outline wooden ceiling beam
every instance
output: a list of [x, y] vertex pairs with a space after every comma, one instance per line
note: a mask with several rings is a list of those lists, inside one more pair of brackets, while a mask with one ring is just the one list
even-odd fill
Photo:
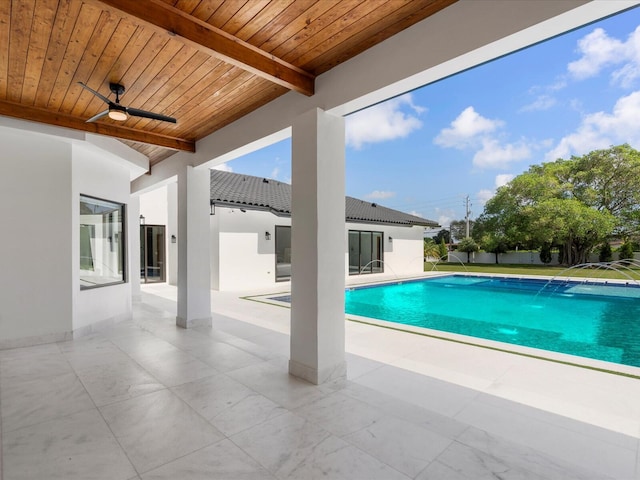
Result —
[[176, 150], [195, 152], [195, 142], [190, 140], [152, 133], [121, 126], [102, 123], [88, 123], [71, 115], [58, 112], [52, 112], [48, 110], [36, 107], [23, 105], [13, 102], [0, 100], [0, 115], [42, 123], [114, 137], [140, 143], [154, 145]]
[[174, 36], [192, 47], [286, 88], [310, 96], [314, 94], [315, 76], [291, 64], [174, 7], [160, 0], [84, 0], [98, 5], [113, 8], [136, 23], [141, 23], [156, 30]]

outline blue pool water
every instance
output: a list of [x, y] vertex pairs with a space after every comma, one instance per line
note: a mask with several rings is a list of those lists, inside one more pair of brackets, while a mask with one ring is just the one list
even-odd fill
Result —
[[453, 275], [441, 277], [350, 289], [346, 293], [345, 309], [347, 313], [392, 322], [454, 333], [634, 366], [640, 366], [640, 288], [634, 285], [622, 286], [575, 282], [538, 280]]

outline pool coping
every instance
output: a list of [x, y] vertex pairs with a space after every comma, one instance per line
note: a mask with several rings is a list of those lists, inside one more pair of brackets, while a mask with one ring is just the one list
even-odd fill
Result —
[[[541, 349], [438, 330], [414, 326], [351, 314], [345, 314], [345, 320], [348, 321], [426, 337], [520, 356], [570, 366], [587, 369], [609, 374], [640, 380], [640, 368], [627, 365]], [[537, 275], [497, 274], [455, 272], [437, 272], [442, 275], [426, 275], [422, 276], [382, 280], [345, 286], [345, 290], [370, 286], [376, 286], [407, 281], [417, 281], [438, 276], [460, 275], [499, 278], [513, 278], [547, 280], [567, 279], [579, 283], [583, 282], [624, 284], [629, 283], [625, 280], [585, 278], [577, 277], [549, 277]], [[289, 309], [291, 308], [290, 303], [276, 300], [272, 297], [291, 295], [290, 291], [266, 294], [242, 296], [241, 299]]]

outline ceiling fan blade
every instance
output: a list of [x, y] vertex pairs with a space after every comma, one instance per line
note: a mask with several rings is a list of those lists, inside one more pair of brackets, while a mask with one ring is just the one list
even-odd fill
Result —
[[107, 104], [111, 104], [112, 102], [107, 98], [98, 92], [89, 87], [85, 84], [81, 82], [78, 82], [83, 88], [89, 91], [102, 100]]
[[106, 110], [101, 112], [87, 120], [86, 121], [85, 123], [90, 123], [100, 119], [108, 115], [109, 113], [109, 109]]
[[129, 115], [139, 117], [146, 118], [168, 122], [173, 123], [177, 123], [177, 120], [175, 118], [143, 110], [127, 107], [126, 110]]

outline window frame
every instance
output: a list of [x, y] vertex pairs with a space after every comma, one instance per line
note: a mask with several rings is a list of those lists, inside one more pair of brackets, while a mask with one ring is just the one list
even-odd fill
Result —
[[[384, 261], [384, 231], [362, 230], [348, 230], [347, 240], [348, 256], [348, 267], [349, 275], [374, 274], [384, 273], [385, 268]], [[370, 253], [372, 258], [366, 265], [370, 264], [369, 270], [361, 270], [365, 267], [360, 267], [362, 252], [362, 234], [364, 233], [370, 235]], [[357, 234], [358, 238], [357, 242], [358, 250], [357, 254], [358, 258], [358, 270], [351, 272], [351, 234]], [[380, 240], [380, 258], [373, 259], [373, 253], [377, 252], [374, 240], [379, 236]], [[380, 271], [374, 271], [373, 265], [378, 262], [380, 266]]]
[[[81, 269], [82, 261], [81, 259], [82, 253], [81, 249], [82, 239], [79, 239], [79, 263], [78, 268], [81, 291], [90, 290], [109, 286], [125, 284], [128, 282], [127, 261], [127, 244], [128, 240], [127, 231], [127, 204], [118, 202], [81, 193], [79, 196], [78, 204], [80, 209], [82, 203], [93, 204], [97, 206], [106, 206], [101, 204], [107, 204], [106, 207], [114, 207], [113, 211], [106, 215], [113, 215], [114, 211], [119, 211], [119, 221], [110, 223], [120, 226], [120, 231], [113, 232], [114, 236], [120, 233], [120, 237], [117, 244], [119, 249], [119, 261], [121, 273], [121, 280], [112, 281], [90, 285], [82, 285], [83, 278]], [[82, 227], [95, 226], [96, 224], [82, 222], [83, 214], [79, 211], [78, 217], [79, 221], [78, 231], [78, 235], [81, 235]], [[89, 239], [95, 239], [95, 228], [94, 229], [94, 236]], [[110, 247], [113, 248], [113, 240]], [[105, 277], [95, 277], [99, 279]], [[92, 263], [94, 258], [92, 254]]]

